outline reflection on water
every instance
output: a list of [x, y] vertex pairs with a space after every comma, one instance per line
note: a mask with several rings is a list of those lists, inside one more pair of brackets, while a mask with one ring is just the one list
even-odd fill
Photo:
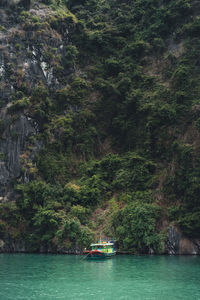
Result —
[[183, 299], [200, 300], [200, 257], [194, 256], [117, 256], [111, 259], [103, 260], [84, 260], [83, 256], [53, 255], [40, 255], [0, 254], [0, 300], [14, 299], [39, 300], [70, 299], [109, 299], [136, 299], [147, 300], [160, 299], [164, 300]]

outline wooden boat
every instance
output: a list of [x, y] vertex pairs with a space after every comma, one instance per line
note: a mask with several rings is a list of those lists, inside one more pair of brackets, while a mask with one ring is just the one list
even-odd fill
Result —
[[90, 250], [85, 250], [84, 253], [87, 256], [84, 258], [91, 259], [105, 259], [113, 257], [116, 253], [115, 247], [115, 243], [114, 240], [101, 241], [101, 240], [96, 243], [92, 243], [90, 246]]

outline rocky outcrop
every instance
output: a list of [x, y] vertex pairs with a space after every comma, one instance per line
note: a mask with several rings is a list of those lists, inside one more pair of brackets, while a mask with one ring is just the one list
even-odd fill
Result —
[[1, 0], [0, 7], [4, 7], [9, 6], [14, 4], [18, 4], [21, 0]]
[[36, 133], [36, 127], [32, 119], [20, 114], [18, 118], [9, 129], [8, 125], [4, 132], [5, 138], [1, 140], [0, 147], [0, 151], [2, 158], [0, 162], [0, 184], [6, 184], [10, 178], [19, 177], [20, 175], [21, 169], [20, 156], [23, 152], [27, 145], [27, 141], [30, 136]]
[[8, 240], [6, 240], [6, 242], [2, 240], [0, 240], [0, 253], [25, 253], [26, 251], [26, 249], [23, 241], [20, 241], [16, 243]]
[[[66, 24], [67, 12], [61, 17], [61, 22], [65, 22], [58, 28], [54, 29], [59, 21], [55, 11], [38, 1], [32, 1], [32, 7], [30, 1], [14, 0], [10, 1], [4, 0], [0, 5], [0, 17], [2, 21], [0, 28], [0, 134], [0, 199], [9, 199], [11, 194], [13, 182], [18, 179], [22, 182], [26, 182], [30, 179], [27, 171], [22, 170], [23, 165], [22, 160], [26, 156], [31, 164], [34, 164], [34, 155], [41, 147], [41, 142], [37, 141], [37, 135], [39, 126], [38, 121], [32, 114], [31, 109], [25, 111], [23, 107], [11, 109], [16, 102], [26, 98], [29, 102], [30, 96], [37, 85], [41, 84], [48, 90], [50, 94], [54, 95], [56, 90], [64, 87], [66, 83], [62, 81], [70, 71], [65, 70], [64, 75], [58, 66], [61, 65], [64, 58], [64, 44], [67, 45], [71, 25]], [[34, 137], [34, 143], [30, 141], [30, 137]], [[15, 9], [11, 10], [10, 5], [14, 5]], [[59, 28], [64, 31], [59, 33]], [[29, 9], [27, 11], [27, 4]]]
[[165, 249], [167, 254], [174, 255], [193, 255], [200, 254], [200, 240], [194, 239], [196, 240], [190, 240], [184, 236], [183, 235], [179, 229], [175, 226], [174, 225], [170, 225], [170, 226], [168, 229], [168, 237], [165, 244]]
[[[1, 239], [0, 240], [0, 253], [26, 253], [33, 252], [28, 248], [23, 240], [16, 242], [13, 241], [8, 239], [5, 241]], [[82, 254], [82, 250], [79, 248], [74, 246], [73, 248], [69, 249], [57, 247], [48, 247], [42, 246], [35, 252], [42, 253], [50, 253], [69, 254]]]

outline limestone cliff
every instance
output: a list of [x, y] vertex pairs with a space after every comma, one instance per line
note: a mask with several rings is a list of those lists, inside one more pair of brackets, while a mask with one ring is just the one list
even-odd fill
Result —
[[[26, 156], [26, 163], [31, 163], [34, 159], [34, 153], [40, 149], [42, 142], [37, 140], [37, 135], [39, 131], [39, 122], [33, 115], [31, 109], [27, 108], [31, 93], [40, 82], [53, 94], [59, 88], [63, 86], [62, 76], [65, 76], [70, 73], [70, 69], [63, 72], [63, 74], [58, 74], [58, 63], [62, 63], [64, 51], [64, 45], [67, 46], [71, 28], [74, 24], [67, 12], [63, 11], [63, 23], [61, 33], [51, 27], [48, 22], [56, 22], [57, 12], [39, 2], [35, 2], [26, 10], [28, 1], [12, 1], [1, 1], [0, 8], [0, 17], [1, 21], [0, 32], [0, 93], [1, 109], [0, 113], [1, 119], [0, 163], [0, 185], [1, 201], [12, 200], [12, 186], [16, 181], [23, 182], [28, 182], [29, 176], [23, 163], [23, 157]], [[67, 24], [67, 20], [71, 21], [71, 24]]]
[[168, 1], [162, 0], [140, 0], [134, 1], [100, 0], [0, 0], [0, 7], [0, 251], [15, 252], [77, 252], [87, 246], [99, 233], [116, 238], [120, 250], [135, 253], [200, 254], [200, 221], [200, 111], [199, 34], [200, 28], [199, 1], [191, 0]]

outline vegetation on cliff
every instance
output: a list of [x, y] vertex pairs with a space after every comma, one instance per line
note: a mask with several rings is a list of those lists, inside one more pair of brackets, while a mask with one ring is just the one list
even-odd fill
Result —
[[[18, 29], [10, 39], [15, 48], [16, 58], [23, 52], [32, 60], [43, 59], [41, 67], [46, 75], [45, 80], [40, 76], [33, 82], [28, 81], [19, 65], [8, 64], [9, 83], [14, 87], [11, 96], [11, 103], [8, 108], [8, 117], [11, 121], [21, 113], [33, 119], [37, 125], [37, 132], [29, 136], [29, 145], [21, 156], [21, 174], [13, 184], [16, 194], [14, 201], [0, 204], [0, 238], [6, 241], [24, 241], [28, 251], [38, 251], [42, 248], [58, 251], [85, 247], [100, 229], [106, 235], [115, 236], [121, 250], [146, 253], [150, 251], [162, 252], [166, 233], [166, 222], [174, 222], [188, 238], [198, 238], [200, 234], [200, 98], [199, 48], [200, 18], [197, 13], [199, 8], [197, 1], [189, 0], [168, 1], [162, 0], [138, 0], [132, 1], [100, 0], [47, 0], [35, 1], [20, 1], [12, 7], [17, 15], [16, 23]], [[103, 219], [95, 219], [96, 211], [100, 208], [105, 212]], [[37, 142], [41, 145], [33, 156], [33, 150]], [[0, 130], [3, 140], [4, 128], [3, 121]], [[2, 76], [1, 89], [6, 80]], [[6, 28], [2, 26], [0, 32], [5, 32]]]

